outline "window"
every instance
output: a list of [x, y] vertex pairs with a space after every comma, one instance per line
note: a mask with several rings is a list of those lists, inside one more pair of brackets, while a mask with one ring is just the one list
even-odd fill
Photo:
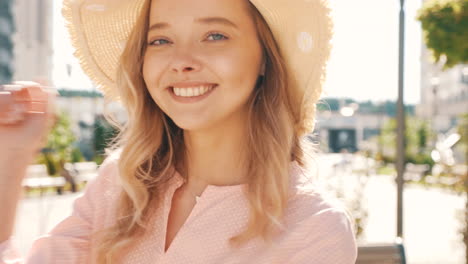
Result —
[[10, 35], [12, 32], [11, 23], [4, 17], [0, 17], [0, 34], [6, 35]]
[[10, 65], [11, 63], [11, 58], [9, 53], [6, 49], [2, 48], [0, 48], [0, 64], [5, 65]]

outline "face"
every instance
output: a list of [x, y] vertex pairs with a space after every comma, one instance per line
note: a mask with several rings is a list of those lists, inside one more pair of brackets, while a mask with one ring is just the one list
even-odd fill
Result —
[[258, 77], [262, 72], [262, 49], [258, 39], [253, 19], [250, 14], [247, 0], [153, 0], [151, 4], [147, 45], [144, 58], [143, 71], [144, 80], [153, 99], [162, 110], [180, 127], [185, 130], [198, 130], [221, 124], [230, 120], [237, 120], [245, 114], [247, 100], [252, 93]]

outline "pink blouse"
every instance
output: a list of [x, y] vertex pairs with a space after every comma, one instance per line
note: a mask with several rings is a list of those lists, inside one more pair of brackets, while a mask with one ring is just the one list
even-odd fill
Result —
[[[356, 263], [357, 249], [353, 228], [350, 219], [344, 210], [332, 203], [299, 180], [306, 174], [297, 163], [293, 162], [291, 166], [292, 195], [285, 216], [285, 230], [275, 238], [272, 247], [267, 247], [260, 238], [253, 239], [239, 249], [229, 248], [228, 239], [242, 231], [248, 219], [248, 202], [241, 190], [247, 185], [222, 186], [208, 185], [194, 207], [188, 218], [173, 240], [168, 250], [164, 253], [165, 236], [167, 221], [174, 191], [184, 183], [183, 179], [176, 171], [163, 198], [163, 206], [152, 214], [147, 231], [120, 263], [199, 264], [241, 264], [246, 263], [311, 264], [347, 264]], [[46, 263], [93, 263], [94, 257], [92, 248], [96, 243], [89, 234], [114, 224], [115, 218], [113, 213], [120, 188], [118, 181], [117, 156], [108, 157], [99, 170], [99, 176], [88, 184], [82, 196], [76, 199], [73, 206], [73, 213], [52, 229], [48, 234], [37, 238], [25, 259], [16, 254], [9, 240], [0, 245], [0, 264], [15, 263], [41, 264]]]

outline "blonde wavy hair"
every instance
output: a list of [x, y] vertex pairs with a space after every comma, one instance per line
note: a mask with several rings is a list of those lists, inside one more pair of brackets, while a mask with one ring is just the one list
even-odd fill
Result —
[[[165, 185], [173, 175], [173, 169], [185, 170], [183, 131], [160, 109], [149, 94], [142, 76], [142, 67], [146, 44], [146, 33], [148, 28], [150, 0], [147, 0], [122, 54], [118, 71], [117, 85], [122, 103], [128, 113], [128, 121], [121, 129], [111, 149], [121, 149], [118, 166], [122, 188], [117, 208], [117, 221], [115, 225], [98, 233], [97, 254], [97, 263], [113, 263], [124, 250], [128, 250], [136, 239], [144, 233], [150, 207], [159, 206]], [[302, 96], [293, 88], [280, 50], [265, 20], [254, 6], [249, 2], [251, 14], [257, 29], [257, 33], [263, 49], [266, 65], [264, 77], [259, 79], [255, 88], [248, 101], [249, 110], [247, 118], [248, 126], [245, 145], [250, 147], [246, 152], [248, 178], [246, 195], [250, 206], [250, 217], [244, 231], [230, 239], [231, 246], [239, 246], [258, 236], [270, 243], [276, 231], [281, 230], [282, 218], [287, 207], [291, 160], [302, 166], [306, 164], [304, 146], [299, 133]]]

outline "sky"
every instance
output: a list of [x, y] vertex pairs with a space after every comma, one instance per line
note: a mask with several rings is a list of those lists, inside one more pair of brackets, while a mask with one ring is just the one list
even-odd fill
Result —
[[[324, 87], [324, 96], [352, 98], [359, 101], [371, 100], [375, 101], [396, 100], [398, 88], [398, 37], [400, 0], [330, 0], [334, 25], [334, 36], [332, 40], [333, 48], [328, 65], [327, 78]], [[73, 57], [73, 52], [60, 11], [62, 1], [54, 1], [54, 35], [53, 82], [56, 87], [64, 87], [74, 89], [92, 89], [92, 83], [81, 70], [77, 60]], [[404, 99], [406, 103], [413, 104], [419, 102], [420, 82], [420, 64], [421, 36], [420, 24], [415, 18], [418, 10], [422, 4], [422, 0], [407, 0], [405, 6], [406, 15], [405, 42], [405, 88]], [[71, 68], [71, 76], [66, 70]]]

